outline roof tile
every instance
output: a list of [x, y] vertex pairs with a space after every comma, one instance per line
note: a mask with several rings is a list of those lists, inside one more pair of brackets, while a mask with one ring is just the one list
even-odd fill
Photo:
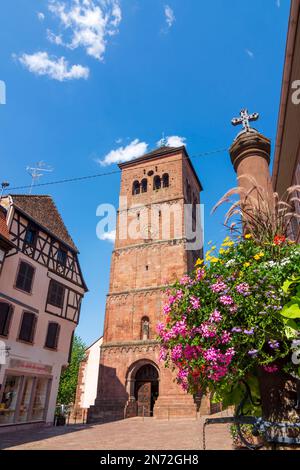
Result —
[[69, 233], [52, 198], [47, 195], [11, 195], [14, 206], [18, 208], [35, 221], [36, 223], [44, 228], [61, 241], [77, 252], [79, 252]]

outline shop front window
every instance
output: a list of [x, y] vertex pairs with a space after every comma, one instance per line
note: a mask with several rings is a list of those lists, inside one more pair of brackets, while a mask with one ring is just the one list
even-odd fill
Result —
[[46, 407], [47, 391], [49, 381], [48, 379], [38, 378], [37, 380], [34, 400], [33, 404], [32, 417], [32, 421], [39, 421], [44, 419], [45, 411]]
[[18, 396], [20, 388], [21, 382], [21, 376], [8, 376], [6, 380], [4, 388], [0, 405], [0, 424], [11, 424], [14, 422], [14, 418], [16, 409]]
[[34, 380], [33, 377], [25, 377], [24, 380], [24, 384], [22, 392], [22, 395], [20, 403], [19, 414], [18, 419], [17, 421], [21, 423], [29, 421], [30, 415], [29, 416], [30, 410], [30, 403], [31, 399]]
[[7, 376], [2, 394], [0, 405], [0, 425], [5, 425], [41, 421], [45, 419], [48, 403], [48, 393], [50, 381], [51, 379], [43, 377], [29, 376], [23, 376]]

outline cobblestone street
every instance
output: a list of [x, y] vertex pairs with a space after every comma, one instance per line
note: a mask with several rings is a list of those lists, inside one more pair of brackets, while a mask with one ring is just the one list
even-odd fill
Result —
[[[14, 450], [125, 450], [196, 450], [203, 449], [203, 438], [202, 434], [204, 417], [198, 420], [179, 420], [163, 421], [150, 418], [134, 418], [111, 423], [95, 425], [73, 425], [65, 427], [53, 427], [41, 429], [17, 431], [0, 435], [0, 448]], [[232, 450], [231, 443], [227, 424], [208, 426], [206, 432], [206, 450]]]

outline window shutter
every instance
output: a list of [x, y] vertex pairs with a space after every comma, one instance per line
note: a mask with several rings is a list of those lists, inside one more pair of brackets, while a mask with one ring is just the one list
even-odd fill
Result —
[[36, 315], [33, 315], [32, 320], [31, 330], [30, 335], [30, 342], [32, 343], [34, 339], [35, 331], [36, 329], [37, 319]]
[[31, 291], [33, 278], [34, 270], [31, 266], [27, 265], [25, 280], [25, 286], [24, 286], [26, 291], [29, 292]]
[[27, 292], [31, 292], [33, 278], [34, 272], [34, 268], [30, 265], [24, 262], [20, 262], [19, 270], [16, 283], [16, 287]]
[[5, 323], [3, 335], [6, 336], [8, 336], [11, 322], [13, 313], [13, 309], [12, 306], [9, 306], [7, 314], [6, 323]]
[[64, 294], [65, 290], [63, 285], [60, 284], [53, 280], [51, 280], [49, 285], [48, 300], [50, 304], [60, 308], [63, 307], [64, 298]]
[[52, 349], [56, 349], [57, 348], [59, 335], [60, 329], [60, 325], [57, 323], [52, 322], [48, 324], [48, 328], [45, 346], [48, 348]]
[[24, 312], [19, 337], [19, 339], [28, 342], [33, 342], [33, 341], [35, 330], [37, 319], [35, 314], [28, 312]]
[[74, 331], [73, 331], [70, 342], [69, 353], [68, 358], [68, 362], [70, 365], [71, 361], [72, 353], [74, 338]]
[[0, 305], [0, 335], [5, 336], [7, 336], [9, 328], [10, 322], [10, 314], [11, 306], [7, 303], [1, 302]]

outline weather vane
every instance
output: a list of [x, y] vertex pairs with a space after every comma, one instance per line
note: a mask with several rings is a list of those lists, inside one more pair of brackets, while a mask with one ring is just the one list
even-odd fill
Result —
[[37, 181], [47, 172], [49, 173], [53, 171], [53, 167], [47, 166], [45, 162], [41, 161], [37, 162], [36, 167], [32, 167], [28, 166], [27, 165], [26, 170], [32, 178], [31, 185], [29, 190], [29, 194], [31, 194], [34, 186], [36, 182]]
[[258, 120], [260, 114], [256, 113], [249, 114], [247, 109], [242, 109], [240, 113], [240, 117], [238, 118], [233, 118], [231, 122], [233, 126], [242, 125], [244, 130], [244, 131], [248, 133], [251, 132], [250, 122]]

